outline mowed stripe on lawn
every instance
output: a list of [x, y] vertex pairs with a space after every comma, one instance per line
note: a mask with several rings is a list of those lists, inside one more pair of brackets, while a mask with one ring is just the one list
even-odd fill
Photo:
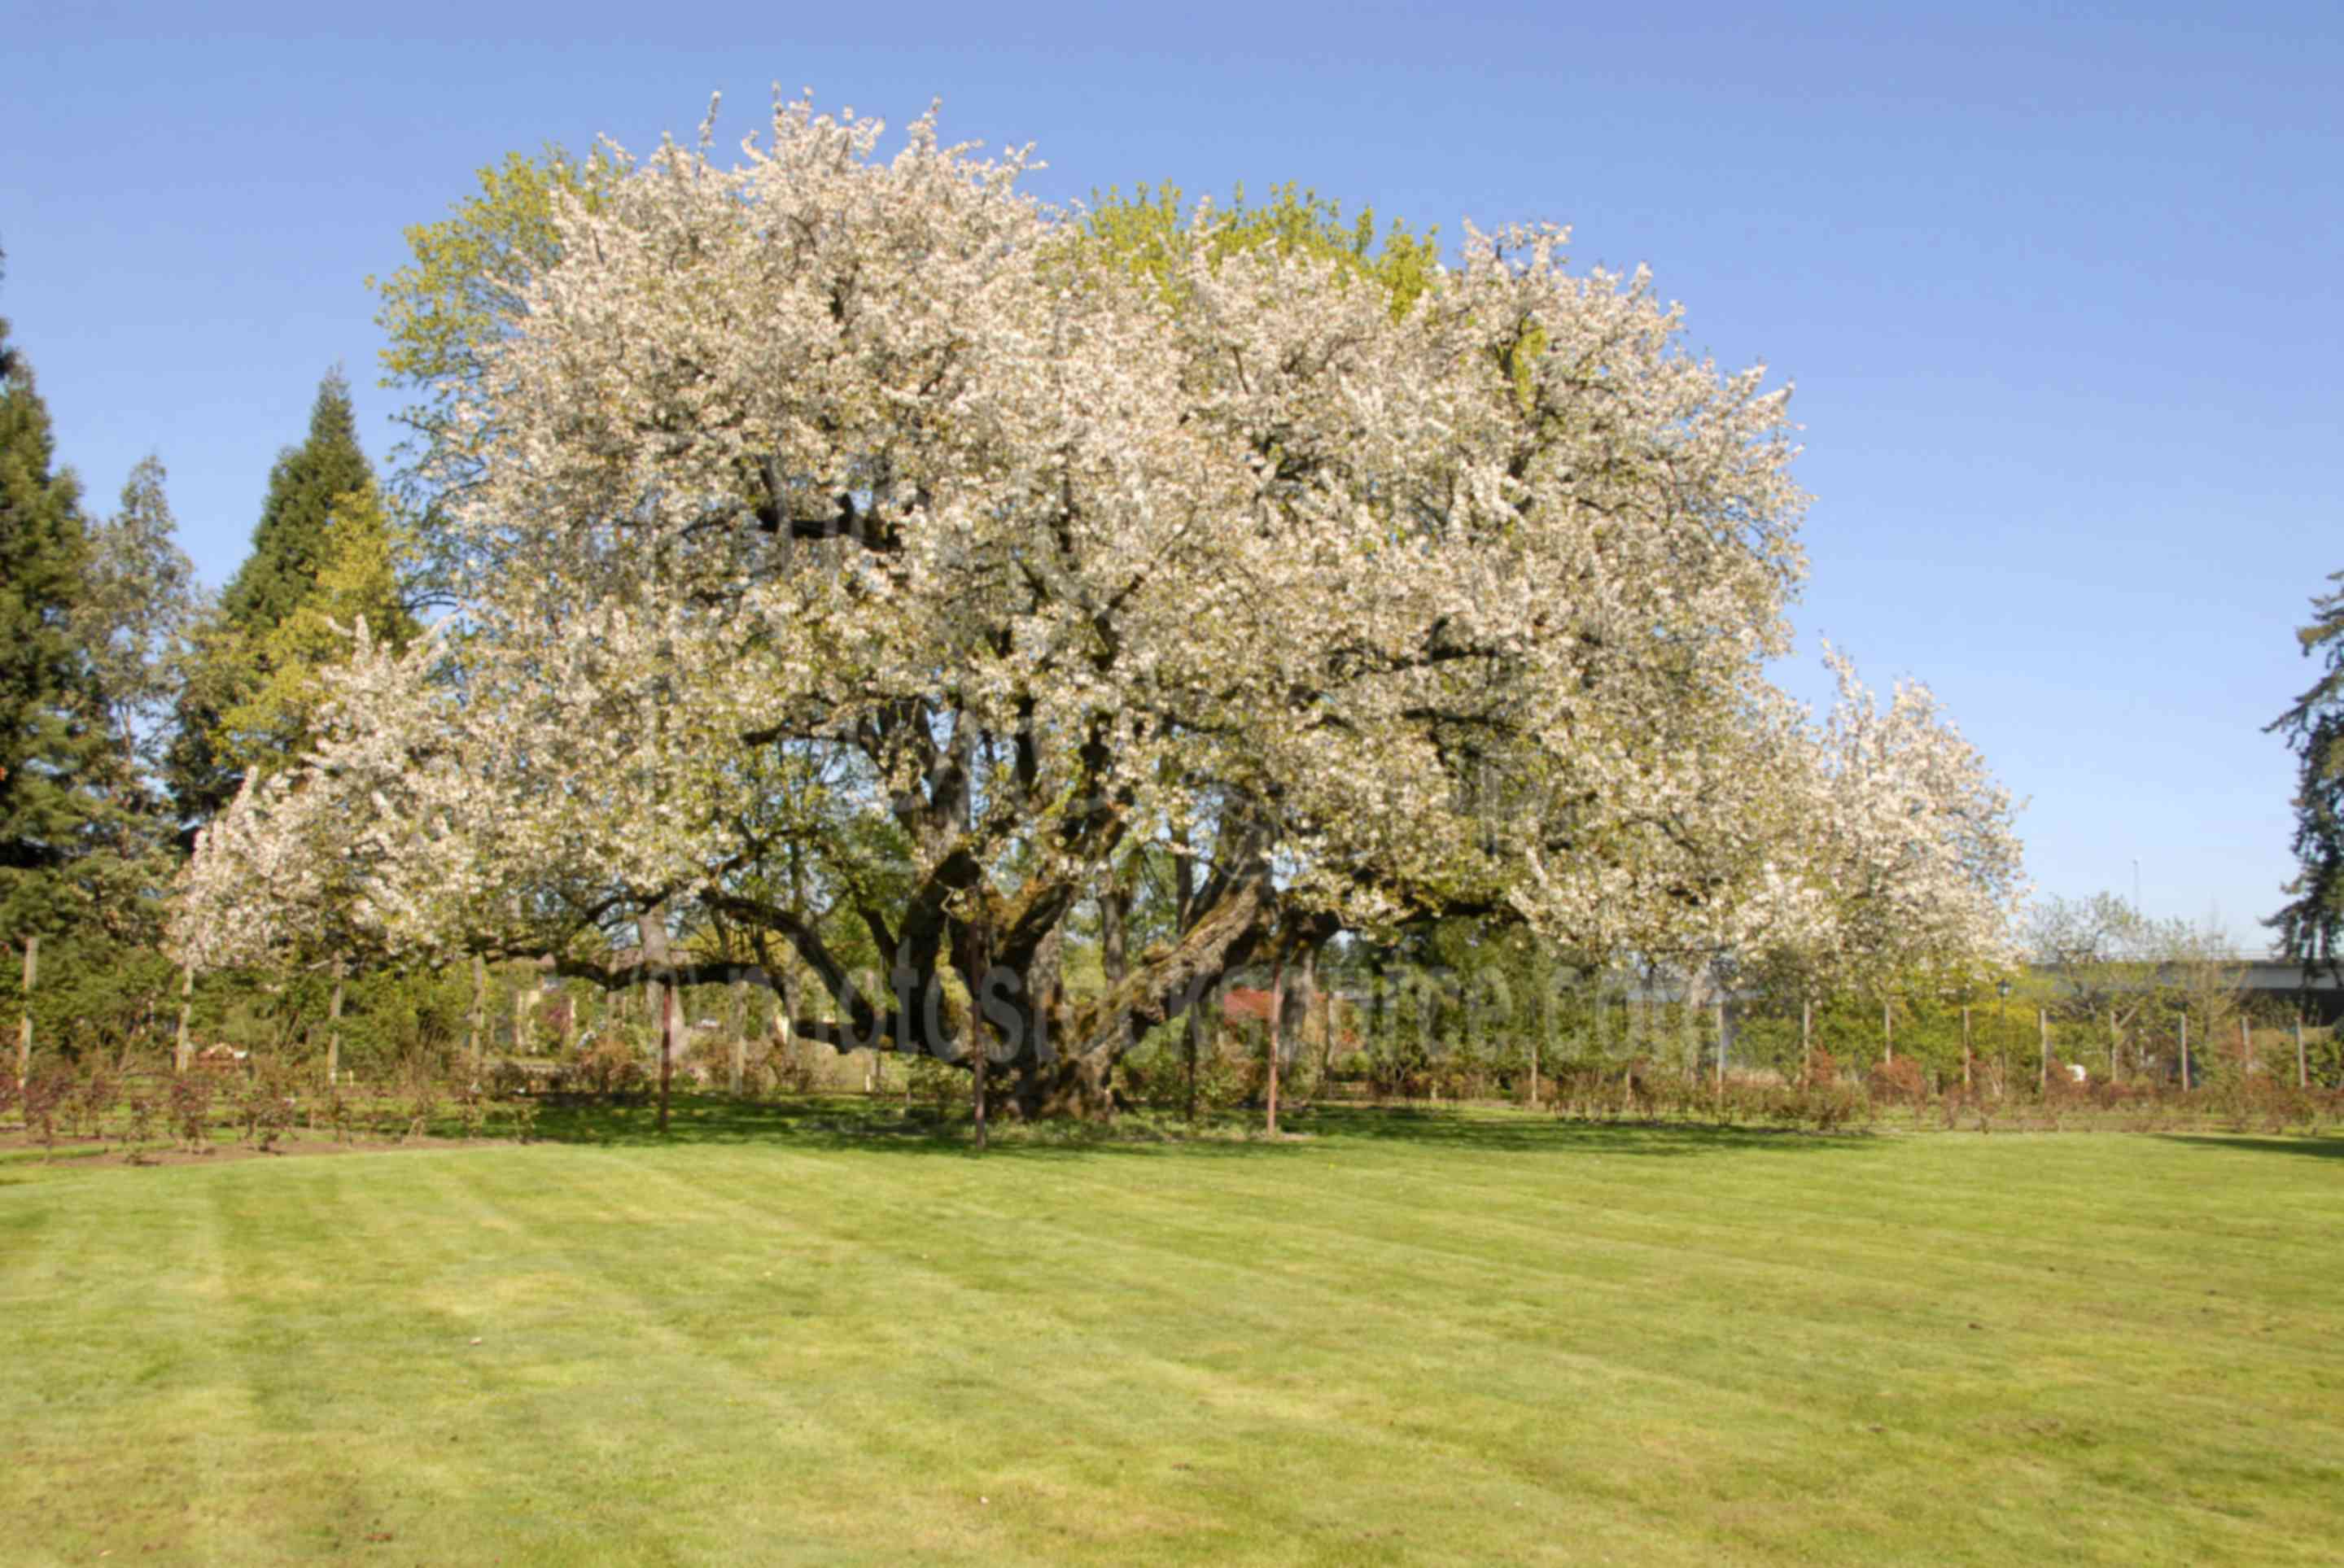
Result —
[[2340, 1166], [2312, 1142], [1951, 1135], [1834, 1140], [1571, 1126], [1505, 1116], [1379, 1119], [1362, 1112], [1289, 1144], [1010, 1145], [980, 1161], [950, 1143], [832, 1134], [677, 1145], [558, 1146], [56, 1174], [0, 1190], [1, 1295], [19, 1347], [2, 1374], [15, 1463], [1, 1494], [46, 1554], [145, 1548], [191, 1562], [369, 1548], [416, 1559], [826, 1560], [1753, 1560], [1823, 1557], [2317, 1560], [2329, 1555], [2344, 1399]]

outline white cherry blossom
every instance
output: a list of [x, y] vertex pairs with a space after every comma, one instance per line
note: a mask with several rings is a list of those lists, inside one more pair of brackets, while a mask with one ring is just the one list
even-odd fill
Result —
[[[646, 910], [714, 913], [783, 940], [834, 993], [808, 1033], [963, 1059], [975, 1042], [1017, 1069], [1028, 1108], [1097, 1107], [1128, 1016], [1161, 1020], [1233, 964], [1313, 922], [1379, 927], [1440, 908], [1510, 913], [1575, 952], [1722, 953], [1791, 938], [1850, 952], [1914, 948], [1959, 962], [1997, 942], [2017, 871], [2006, 800], [1917, 688], [1881, 712], [1857, 689], [1818, 728], [1766, 683], [1763, 661], [1788, 648], [1784, 600], [1803, 572], [1785, 391], [1688, 357], [1646, 277], [1567, 271], [1560, 230], [1469, 231], [1462, 259], [1398, 319], [1380, 291], [1307, 258], [1193, 247], [1167, 288], [1131, 276], [1017, 186], [1026, 161], [940, 144], [931, 115], [886, 158], [878, 125], [787, 104], [732, 167], [671, 144], [628, 170], [596, 210], [561, 214], [561, 260], [533, 283], [460, 410], [460, 449], [480, 465], [453, 518], [466, 567], [460, 614], [406, 656], [359, 647], [307, 766], [248, 791], [205, 836], [181, 902], [180, 942], [198, 962], [229, 961], [354, 930], [393, 949], [548, 949]], [[1039, 1014], [1031, 977], [1043, 945], [1107, 859], [1156, 838], [1209, 846], [1198, 920], [1099, 1005]], [[823, 901], [862, 919], [918, 995], [942, 970], [998, 965], [1015, 984], [982, 1034], [965, 1013], [854, 993], [820, 930], [777, 890], [777, 859], [793, 845]]]

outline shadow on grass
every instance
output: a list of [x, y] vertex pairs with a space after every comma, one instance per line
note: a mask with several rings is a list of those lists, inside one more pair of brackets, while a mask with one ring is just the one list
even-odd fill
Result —
[[[965, 1107], [945, 1111], [849, 1096], [750, 1101], [697, 1094], [674, 1097], [667, 1134], [658, 1131], [655, 1106], [575, 1102], [544, 1107], [533, 1135], [541, 1142], [608, 1147], [783, 1146], [797, 1150], [849, 1150], [894, 1153], [977, 1155], [974, 1128]], [[1275, 1154], [1302, 1145], [1246, 1140], [1238, 1123], [1209, 1124], [1194, 1131], [1147, 1120], [1129, 1118], [1104, 1125], [1061, 1121], [1023, 1125], [1005, 1118], [992, 1123], [987, 1157], [1027, 1158], [1094, 1153]]]
[[[1193, 1125], [1143, 1112], [1104, 1124], [1056, 1121], [1024, 1125], [1006, 1119], [994, 1124], [988, 1156], [1019, 1158], [1116, 1153], [1196, 1157], [1288, 1156], [1353, 1143], [1420, 1146], [1510, 1153], [1684, 1157], [1752, 1151], [1813, 1152], [1878, 1147], [1880, 1141], [1860, 1133], [1824, 1135], [1798, 1131], [1684, 1123], [1578, 1121], [1505, 1109], [1321, 1106], [1290, 1111], [1278, 1141], [1261, 1137], [1259, 1111], [1221, 1112]], [[886, 1152], [976, 1154], [968, 1111], [843, 1097], [749, 1101], [692, 1093], [673, 1099], [668, 1133], [658, 1131], [655, 1107], [574, 1102], [544, 1106], [535, 1129], [538, 1141], [602, 1147], [738, 1146], [754, 1144]]]
[[2283, 1153], [2328, 1159], [2344, 1159], [2344, 1137], [2331, 1136], [2267, 1137], [2217, 1134], [2160, 1134], [2160, 1140], [2204, 1149], [2218, 1149]]
[[1394, 1141], [1492, 1151], [1680, 1156], [1755, 1150], [1786, 1152], [1811, 1152], [1881, 1147], [1880, 1141], [1863, 1132], [1819, 1133], [1801, 1130], [1667, 1121], [1586, 1121], [1521, 1110], [1331, 1106], [1313, 1109], [1298, 1125], [1314, 1134], [1369, 1141]]

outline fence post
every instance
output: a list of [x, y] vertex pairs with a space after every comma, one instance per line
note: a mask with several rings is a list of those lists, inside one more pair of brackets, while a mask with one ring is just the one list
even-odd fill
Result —
[[1273, 959], [1267, 1032], [1267, 1054], [1266, 1135], [1272, 1138], [1278, 1137], [1278, 1120], [1279, 1081], [1279, 1059], [1282, 1048], [1282, 1014], [1285, 991], [1285, 955], [1281, 950]]
[[658, 1131], [663, 1136], [668, 1132], [673, 1063], [678, 988], [671, 974], [662, 990], [662, 1011], [659, 1023], [660, 1059]]
[[732, 1045], [729, 1072], [729, 1094], [737, 1100], [743, 1093], [745, 1067], [747, 1020], [746, 980], [736, 969], [732, 981], [730, 1017]]
[[483, 1011], [487, 981], [484, 957], [475, 952], [471, 961], [472, 996], [469, 1016], [470, 1041], [472, 1077], [477, 1081], [482, 1072], [485, 1049]]
[[1965, 1094], [1971, 1091], [1973, 1087], [1972, 1067], [1973, 1054], [1971, 1022], [1971, 1009], [1965, 1005], [1961, 1010], [1963, 1054], [1963, 1084]]
[[183, 965], [175, 1050], [175, 1071], [185, 1073], [190, 1065], [190, 1034], [193, 976], [192, 960]]
[[2254, 1070], [2254, 1059], [2250, 1029], [2248, 1018], [2242, 1010], [2239, 1020], [2242, 1067], [2244, 1071], [2250, 1075]]
[[2048, 1076], [2048, 1055], [2049, 1039], [2047, 1010], [2038, 1007], [2039, 1060], [2039, 1089], [2047, 1092]]
[[34, 1031], [32, 1007], [37, 975], [38, 935], [28, 935], [25, 940], [23, 968], [23, 1007], [18, 1039], [17, 1060], [17, 1079], [20, 1086], [28, 1081], [30, 1058]]
[[333, 989], [330, 996], [327, 1062], [329, 1085], [338, 1083], [339, 1024], [343, 1014], [345, 998], [346, 965], [344, 959], [338, 953], [333, 963]]
[[1892, 1001], [1884, 996], [1883, 1006], [1883, 1025], [1884, 1060], [1890, 1063], [1894, 1062]]

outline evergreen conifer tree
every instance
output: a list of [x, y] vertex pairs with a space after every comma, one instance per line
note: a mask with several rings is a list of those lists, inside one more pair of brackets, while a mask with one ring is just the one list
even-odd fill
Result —
[[318, 595], [320, 578], [352, 545], [347, 535], [354, 528], [388, 532], [371, 467], [359, 445], [347, 378], [337, 368], [319, 386], [304, 441], [282, 452], [274, 468], [248, 558], [223, 592], [217, 611], [200, 635], [201, 648], [182, 695], [168, 771], [182, 815], [193, 822], [207, 819], [232, 798], [248, 770], [271, 766], [297, 749], [302, 737], [278, 698], [288, 683], [278, 675], [287, 628]]
[[275, 465], [248, 557], [224, 592], [222, 608], [227, 620], [241, 628], [263, 633], [281, 624], [309, 597], [330, 552], [327, 536], [337, 505], [344, 496], [374, 488], [374, 473], [358, 441], [355, 417], [346, 377], [338, 369], [329, 372], [318, 387], [304, 442], [283, 452]]
[[26, 359], [8, 343], [6, 323], [0, 320], [0, 926], [13, 940], [57, 930], [76, 918], [65, 868], [87, 847], [97, 778], [110, 758], [94, 670], [75, 635], [72, 615], [86, 573], [88, 545], [74, 475], [55, 469], [51, 422]]
[[[76, 480], [56, 464], [51, 422], [26, 360], [8, 344], [6, 324], [0, 321], [0, 939], [20, 954], [26, 938], [40, 938], [39, 985], [30, 1005], [36, 1052], [121, 1045], [153, 1027], [172, 976], [159, 944], [163, 894], [176, 869], [170, 808], [153, 786], [151, 741], [192, 596], [191, 569], [174, 542], [160, 464], [149, 458], [133, 471], [119, 516], [101, 521], [84, 518]], [[14, 1017], [24, 970], [12, 961], [0, 978]]]
[[[2299, 759], [2295, 847], [2300, 870], [2287, 890], [2290, 900], [2267, 922], [2277, 930], [2283, 953], [2303, 964], [2307, 971], [2335, 970], [2344, 960], [2344, 586], [2313, 598], [2314, 620], [2297, 633], [2305, 656], [2325, 658], [2325, 672], [2268, 729], [2286, 735]], [[2344, 573], [2337, 573], [2329, 581], [2344, 585]]]

